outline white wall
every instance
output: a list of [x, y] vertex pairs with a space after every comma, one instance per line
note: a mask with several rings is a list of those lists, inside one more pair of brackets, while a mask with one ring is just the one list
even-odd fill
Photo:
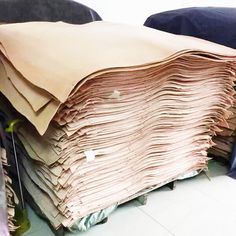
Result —
[[213, 6], [232, 7], [236, 7], [236, 0], [78, 0], [78, 2], [82, 3], [96, 10], [103, 19], [103, 20], [115, 22], [119, 22], [138, 25], [142, 25], [147, 17], [152, 14], [164, 11], [178, 8], [198, 6]]

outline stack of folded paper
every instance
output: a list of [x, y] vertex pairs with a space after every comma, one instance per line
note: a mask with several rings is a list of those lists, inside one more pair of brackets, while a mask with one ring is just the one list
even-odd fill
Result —
[[18, 129], [18, 136], [31, 158], [23, 158], [21, 171], [24, 185], [34, 201], [56, 229], [61, 226], [70, 227], [79, 219], [87, 215], [131, 198], [148, 187], [157, 186], [177, 178], [184, 173], [205, 168], [207, 161], [207, 150], [212, 144], [211, 138], [230, 115], [228, 109], [232, 106], [234, 93], [233, 86], [236, 68], [236, 51], [213, 43], [188, 37], [174, 35], [142, 27], [136, 27], [100, 22], [78, 26], [61, 23], [29, 23], [0, 26], [1, 64], [0, 72], [1, 90], [16, 110], [28, 119]]

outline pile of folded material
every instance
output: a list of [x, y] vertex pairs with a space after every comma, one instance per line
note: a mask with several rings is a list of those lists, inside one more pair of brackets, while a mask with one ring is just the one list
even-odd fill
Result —
[[[235, 32], [232, 29], [236, 23], [236, 8], [212, 7], [191, 7], [189, 8], [178, 9], [154, 14], [148, 17], [143, 25], [159, 30], [163, 30], [163, 31], [180, 35], [188, 35], [207, 40], [227, 46], [232, 48], [236, 48]], [[228, 121], [228, 125], [222, 125], [221, 128], [224, 132], [217, 132], [217, 136], [213, 138], [214, 146], [208, 150], [209, 156], [217, 157], [220, 161], [229, 161], [235, 139], [235, 132], [236, 124], [235, 120], [236, 116], [236, 110], [234, 107], [231, 111], [233, 112]]]
[[221, 125], [220, 127], [221, 131], [216, 134], [218, 135], [213, 138], [213, 143], [214, 141], [215, 145], [211, 147], [208, 151], [210, 156], [219, 157], [228, 162], [230, 159], [231, 154], [233, 149], [233, 146], [235, 142], [236, 120], [236, 108], [235, 103], [234, 106], [229, 110], [232, 112], [230, 116], [227, 120], [227, 123]]
[[[6, 202], [2, 198], [5, 196], [1, 195], [1, 204], [5, 204], [3, 203], [5, 202], [6, 206], [8, 225], [7, 227], [10, 232], [14, 232], [17, 228], [15, 225], [15, 219], [14, 221], [15, 211], [15, 204], [19, 203], [18, 202], [18, 200], [13, 189], [12, 188], [12, 181], [8, 174], [7, 167], [8, 167], [8, 163], [6, 155], [6, 152], [4, 148], [0, 147], [0, 157], [1, 157], [0, 161], [2, 165], [3, 169], [3, 176], [0, 176], [0, 178], [4, 178], [5, 185], [3, 189], [2, 187], [0, 193], [5, 195]], [[4, 224], [4, 218], [2, 218], [3, 214], [5, 213], [3, 209], [1, 209], [1, 230], [0, 231], [3, 235], [8, 235], [8, 233], [6, 232], [4, 232], [5, 225], [3, 225], [2, 224]], [[5, 193], [2, 193], [2, 192], [4, 188], [5, 189]], [[0, 206], [3, 207], [5, 206]]]
[[205, 41], [183, 36], [178, 36], [142, 27], [136, 27], [102, 22], [98, 22], [77, 26], [64, 23], [35, 23], [29, 23], [0, 26], [1, 60], [0, 75], [1, 91], [17, 111], [26, 118], [19, 128], [17, 133], [29, 156], [22, 159], [21, 172], [24, 185], [34, 201], [55, 228], [72, 226], [80, 219], [92, 213], [132, 198], [144, 190], [153, 186], [160, 186], [177, 178], [185, 173], [206, 168], [208, 148], [212, 146], [212, 137], [231, 114], [228, 109], [232, 106], [234, 93], [233, 85], [236, 69], [236, 51], [232, 49]]

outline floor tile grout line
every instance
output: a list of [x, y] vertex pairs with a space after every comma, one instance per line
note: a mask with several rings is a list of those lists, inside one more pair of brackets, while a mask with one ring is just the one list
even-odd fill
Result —
[[167, 231], [173, 236], [175, 236], [175, 234], [171, 231], [158, 221], [151, 215], [142, 209], [140, 207], [136, 206], [139, 210], [151, 219], [156, 223], [158, 224]]
[[[207, 193], [206, 193], [200, 189], [199, 188], [195, 188], [195, 191], [199, 192], [202, 196], [208, 197], [209, 199], [213, 200], [217, 203], [223, 206], [228, 208], [229, 207], [228, 204], [226, 204], [217, 198]], [[236, 216], [236, 213], [233, 213], [234, 216]]]
[[[210, 198], [210, 199], [215, 201], [216, 203], [221, 205], [226, 208], [229, 208], [229, 205], [216, 198], [215, 197], [204, 192], [200, 190], [196, 190], [204, 196]], [[236, 213], [233, 213], [234, 216], [236, 216]]]

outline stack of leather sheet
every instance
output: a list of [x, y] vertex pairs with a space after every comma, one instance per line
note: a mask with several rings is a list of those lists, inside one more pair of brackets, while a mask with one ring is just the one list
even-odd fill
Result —
[[29, 23], [0, 26], [1, 58], [0, 78], [1, 90], [15, 109], [27, 119], [18, 130], [18, 136], [24, 145], [30, 157], [22, 160], [21, 172], [24, 185], [32, 198], [55, 228], [72, 226], [81, 218], [87, 215], [136, 196], [145, 189], [154, 186], [158, 186], [177, 178], [185, 173], [206, 168], [207, 160], [207, 150], [212, 144], [211, 138], [230, 115], [229, 109], [233, 104], [235, 72], [236, 68], [236, 51], [210, 42], [183, 36], [178, 36], [142, 27], [137, 27], [101, 22], [97, 22], [79, 26], [62, 23]]
[[212, 155], [216, 157], [221, 157], [225, 159], [223, 160], [229, 161], [233, 147], [235, 140], [236, 120], [236, 110], [235, 103], [234, 105], [230, 110], [232, 113], [227, 121], [227, 124], [222, 124], [222, 126], [220, 126], [221, 132], [219, 132], [216, 134], [218, 135], [213, 138], [213, 143], [214, 141], [215, 145], [211, 147], [208, 151], [210, 155]]
[[[11, 186], [12, 185], [12, 181], [8, 174], [7, 168], [8, 166], [7, 158], [6, 157], [6, 153], [5, 149], [0, 147], [0, 155], [1, 159], [0, 160], [0, 164], [3, 168], [3, 176], [0, 176], [0, 178], [4, 178], [3, 180], [5, 184], [5, 187], [1, 186], [1, 192], [0, 190], [1, 196], [1, 205], [0, 203], [1, 210], [1, 214], [0, 212], [1, 218], [1, 231], [0, 229], [1, 235], [5, 236], [9, 235], [8, 230], [11, 232], [15, 231], [17, 227], [16, 228], [14, 220], [15, 212], [15, 204], [18, 204], [18, 200], [16, 196], [14, 191]], [[4, 225], [5, 221], [5, 214], [7, 210], [7, 218], [8, 226]]]
[[[144, 24], [145, 26], [171, 33], [183, 35], [188, 35], [207, 40], [227, 46], [232, 48], [236, 48], [235, 31], [232, 31], [232, 27], [234, 27], [236, 23], [236, 8], [208, 7], [193, 7], [189, 8], [178, 9], [151, 15], [146, 20]], [[236, 104], [234, 104], [234, 108], [230, 109], [233, 113], [228, 120], [228, 125], [221, 125], [222, 132], [218, 132], [216, 137], [212, 141], [216, 144], [208, 150], [209, 156], [213, 156], [229, 162], [235, 139], [236, 124], [235, 120], [236, 116]]]

